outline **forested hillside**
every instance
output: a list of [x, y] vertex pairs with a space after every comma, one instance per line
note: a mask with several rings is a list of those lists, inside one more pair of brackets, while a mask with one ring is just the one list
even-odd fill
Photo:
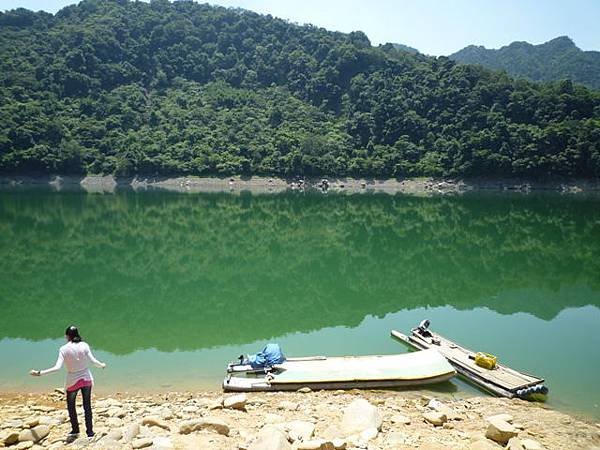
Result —
[[449, 56], [449, 58], [458, 62], [473, 64], [480, 64], [491, 69], [504, 70], [511, 75], [517, 77], [524, 77], [534, 81], [552, 81], [564, 79], [568, 79], [595, 89], [600, 89], [600, 51], [581, 51], [568, 36], [563, 36], [539, 45], [533, 45], [526, 42], [514, 42], [497, 50], [471, 45]]
[[565, 81], [541, 85], [519, 80], [480, 67], [456, 64], [447, 58], [436, 58], [402, 52], [390, 44], [374, 48], [363, 33], [339, 34], [311, 26], [298, 26], [270, 16], [183, 1], [154, 0], [149, 3], [123, 0], [85, 0], [78, 5], [66, 7], [55, 15], [18, 9], [0, 14], [0, 173], [39, 172], [141, 174], [225, 174], [342, 175], [388, 177], [422, 176], [600, 176], [600, 93]]

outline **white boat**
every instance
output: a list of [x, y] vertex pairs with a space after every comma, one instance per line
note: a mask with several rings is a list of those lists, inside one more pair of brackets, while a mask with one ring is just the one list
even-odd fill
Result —
[[454, 376], [456, 372], [446, 359], [434, 349], [404, 354], [361, 356], [291, 358], [283, 363], [261, 370], [247, 371], [246, 376], [233, 375], [245, 372], [242, 367], [238, 367], [234, 364], [228, 367], [229, 375], [223, 380], [223, 390], [228, 391], [271, 391], [294, 390], [304, 387], [315, 389], [387, 388], [422, 385], [443, 382]]

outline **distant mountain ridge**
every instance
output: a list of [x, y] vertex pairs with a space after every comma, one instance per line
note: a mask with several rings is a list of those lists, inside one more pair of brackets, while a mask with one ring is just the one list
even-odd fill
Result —
[[402, 44], [398, 43], [392, 43], [392, 45], [395, 49], [407, 52], [412, 54], [416, 54], [420, 53], [418, 49]]
[[517, 41], [498, 49], [488, 49], [482, 46], [470, 45], [448, 57], [460, 63], [477, 64], [493, 69], [502, 70], [513, 76], [527, 78], [534, 81], [552, 81], [566, 79], [600, 90], [600, 51], [583, 51], [576, 46], [572, 39], [567, 36], [561, 36], [539, 45], [534, 45], [527, 42]]

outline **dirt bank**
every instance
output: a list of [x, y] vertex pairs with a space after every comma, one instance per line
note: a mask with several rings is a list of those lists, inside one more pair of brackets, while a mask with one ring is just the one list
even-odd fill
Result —
[[[61, 448], [145, 448], [164, 449], [175, 448], [268, 450], [363, 448], [374, 450], [419, 448], [432, 450], [447, 449], [590, 449], [600, 447], [600, 425], [549, 409], [543, 405], [523, 401], [484, 397], [435, 399], [429, 394], [387, 391], [354, 391], [259, 393], [223, 396], [221, 392], [172, 393], [148, 395], [117, 394], [111, 397], [93, 398], [96, 437], [90, 439], [83, 437], [68, 445], [65, 441], [69, 426], [62, 393], [0, 395], [0, 444], [12, 448], [56, 449]], [[79, 406], [80, 422], [84, 419]]]
[[7, 187], [49, 186], [56, 190], [83, 190], [88, 192], [109, 193], [119, 189], [150, 190], [163, 190], [181, 192], [227, 192], [238, 193], [244, 191], [256, 193], [275, 193], [290, 190], [317, 190], [323, 192], [367, 193], [372, 192], [395, 194], [399, 193], [424, 195], [457, 194], [476, 191], [503, 192], [524, 192], [551, 191], [565, 193], [600, 193], [600, 180], [575, 180], [539, 181], [508, 179], [474, 179], [466, 180], [425, 178], [411, 179], [389, 179], [385, 180], [342, 178], [294, 178], [286, 179], [274, 177], [239, 177], [128, 177], [123, 178], [111, 176], [0, 176], [0, 185]]

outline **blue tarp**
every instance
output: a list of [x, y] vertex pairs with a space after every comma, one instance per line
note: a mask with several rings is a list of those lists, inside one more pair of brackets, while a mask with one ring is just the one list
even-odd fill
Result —
[[286, 359], [279, 345], [275, 343], [269, 343], [264, 347], [262, 351], [254, 355], [249, 356], [249, 364], [255, 369], [270, 367], [274, 365], [283, 363]]

